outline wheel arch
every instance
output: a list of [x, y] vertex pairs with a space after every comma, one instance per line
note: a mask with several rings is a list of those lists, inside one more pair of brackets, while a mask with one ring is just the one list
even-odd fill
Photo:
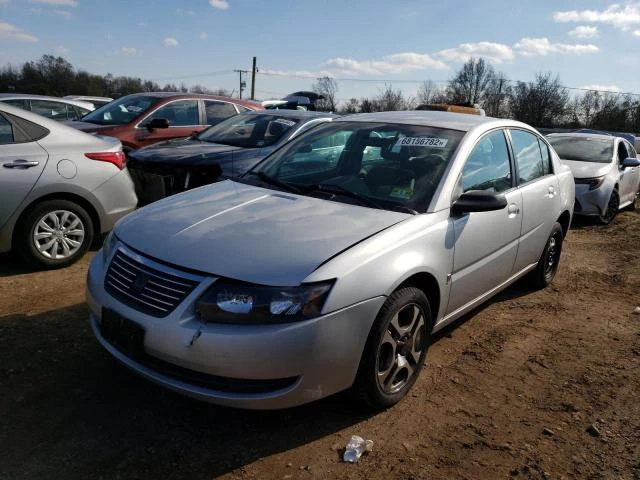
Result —
[[567, 237], [566, 236], [569, 230], [571, 221], [571, 216], [570, 211], [566, 210], [558, 217], [557, 222], [561, 225], [563, 232], [563, 237]]
[[439, 284], [435, 276], [425, 271], [414, 273], [399, 283], [393, 290], [394, 291], [406, 287], [415, 287], [422, 291], [428, 299], [431, 310], [432, 323], [435, 324], [440, 309], [441, 301], [441, 293]]
[[16, 237], [19, 233], [22, 227], [22, 223], [28, 214], [39, 204], [45, 201], [54, 200], [66, 200], [77, 204], [83, 208], [90, 217], [93, 224], [93, 230], [94, 238], [100, 237], [101, 227], [100, 216], [92, 203], [82, 196], [68, 192], [56, 192], [41, 196], [33, 200], [23, 209], [17, 219], [13, 230], [12, 239], [12, 247], [16, 241]]

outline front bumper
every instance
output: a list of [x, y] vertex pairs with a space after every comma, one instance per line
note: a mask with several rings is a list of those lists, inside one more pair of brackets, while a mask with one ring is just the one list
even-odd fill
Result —
[[[251, 409], [274, 409], [291, 407], [322, 398], [348, 388], [353, 384], [365, 343], [374, 320], [385, 299], [381, 297], [366, 300], [314, 319], [295, 323], [271, 325], [244, 325], [204, 324], [195, 317], [194, 306], [200, 295], [216, 280], [212, 277], [205, 278], [168, 316], [161, 318], [146, 315], [120, 302], [106, 292], [104, 286], [106, 268], [101, 249], [92, 260], [87, 279], [87, 302], [90, 308], [90, 319], [93, 331], [102, 346], [127, 367], [146, 378], [177, 392], [205, 401], [228, 406]], [[133, 358], [107, 341], [100, 329], [104, 308], [134, 322], [144, 329], [143, 357]]]
[[606, 208], [611, 194], [611, 188], [605, 185], [603, 185], [593, 190], [589, 190], [589, 186], [584, 184], [576, 184], [575, 194], [576, 196], [576, 201], [574, 213], [577, 215], [593, 216], [602, 214]]

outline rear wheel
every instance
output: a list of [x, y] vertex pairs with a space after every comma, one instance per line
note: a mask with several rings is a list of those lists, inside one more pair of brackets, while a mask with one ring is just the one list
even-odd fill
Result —
[[421, 290], [413, 287], [407, 287], [396, 291], [386, 300], [375, 321], [367, 341], [355, 383], [355, 391], [366, 404], [376, 409], [387, 408], [399, 402], [413, 386], [422, 368], [429, 343], [432, 325], [431, 311], [427, 297]]
[[618, 190], [613, 190], [606, 208], [602, 215], [599, 217], [601, 223], [605, 225], [610, 224], [617, 215], [620, 204]]
[[58, 268], [66, 266], [78, 260], [87, 250], [91, 244], [94, 236], [93, 224], [89, 215], [82, 207], [73, 202], [66, 200], [48, 200], [36, 205], [24, 218], [20, 223], [15, 240], [15, 248], [24, 259], [33, 265], [40, 268]]
[[540, 289], [544, 288], [551, 283], [557, 272], [561, 255], [564, 235], [561, 225], [556, 222], [553, 227], [548, 239], [541, 257], [538, 262], [537, 266], [534, 270], [530, 272], [528, 278], [530, 283], [533, 288]]

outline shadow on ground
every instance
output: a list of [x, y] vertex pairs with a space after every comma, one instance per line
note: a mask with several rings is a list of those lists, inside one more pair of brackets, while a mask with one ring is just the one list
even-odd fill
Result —
[[269, 455], [288, 450], [342, 430], [372, 415], [342, 394], [305, 406], [284, 411], [262, 412], [244, 411], [214, 406], [176, 395], [138, 377], [122, 367], [101, 348], [93, 337], [87, 320], [88, 312], [83, 304], [31, 316], [13, 315], [0, 317], [0, 408], [2, 418], [0, 430], [0, 479], [48, 478], [213, 478]]

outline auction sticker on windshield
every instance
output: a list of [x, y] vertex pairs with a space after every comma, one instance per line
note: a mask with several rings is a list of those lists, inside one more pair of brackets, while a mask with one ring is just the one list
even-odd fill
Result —
[[397, 147], [410, 146], [418, 146], [440, 148], [444, 148], [447, 144], [449, 140], [445, 138], [429, 137], [405, 137], [398, 140], [395, 146]]

